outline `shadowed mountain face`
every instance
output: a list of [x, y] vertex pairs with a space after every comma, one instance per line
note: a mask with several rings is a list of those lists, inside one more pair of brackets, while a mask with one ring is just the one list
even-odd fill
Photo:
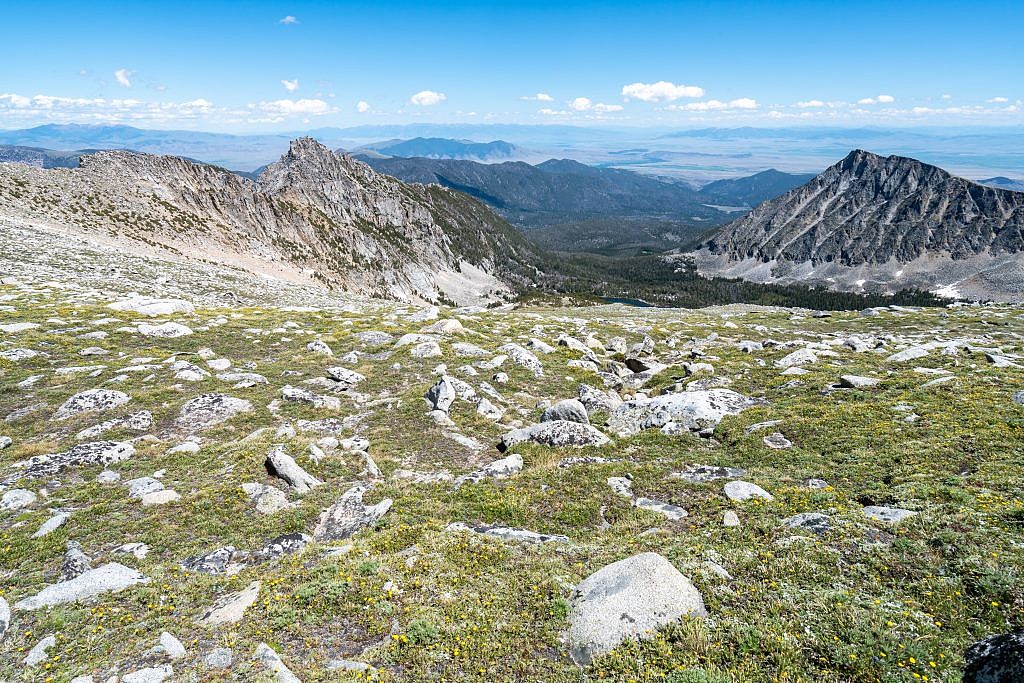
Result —
[[814, 178], [814, 174], [790, 174], [773, 169], [769, 169], [751, 176], [715, 181], [703, 186], [700, 191], [702, 195], [717, 199], [723, 204], [755, 207], [763, 201], [775, 198], [796, 187], [805, 183]]
[[703, 270], [766, 281], [822, 280], [838, 287], [862, 287], [868, 282], [888, 287], [897, 282], [947, 287], [963, 283], [965, 287], [986, 287], [994, 292], [1020, 291], [1021, 254], [1024, 250], [1024, 194], [983, 186], [952, 175], [939, 168], [904, 157], [884, 157], [857, 149], [808, 183], [762, 205], [712, 234], [697, 255]]
[[1002, 189], [1020, 192], [1024, 192], [1024, 180], [1020, 179], [1013, 179], [1002, 176], [995, 177], [979, 180], [978, 183], [982, 185]]
[[57, 229], [107, 237], [134, 248], [157, 248], [218, 262], [295, 281], [312, 281], [358, 293], [403, 300], [483, 301], [507, 293], [534, 264], [537, 252], [518, 232], [477, 200], [441, 187], [411, 186], [377, 172], [345, 155], [338, 155], [309, 137], [293, 141], [288, 152], [253, 181], [220, 168], [173, 157], [111, 151], [82, 157], [81, 167], [73, 169], [42, 169], [16, 164], [0, 165], [0, 219], [50, 224]]

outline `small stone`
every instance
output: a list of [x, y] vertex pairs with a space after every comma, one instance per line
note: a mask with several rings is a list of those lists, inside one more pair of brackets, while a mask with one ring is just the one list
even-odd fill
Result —
[[762, 438], [764, 445], [771, 449], [782, 450], [791, 448], [793, 444], [782, 434], [778, 432], [776, 432]]
[[225, 669], [231, 667], [233, 660], [233, 652], [230, 648], [220, 647], [212, 650], [204, 656], [203, 663], [207, 668], [216, 669]]
[[241, 620], [245, 612], [257, 599], [262, 584], [258, 581], [253, 581], [244, 591], [228, 594], [220, 599], [199, 619], [199, 623], [208, 626], [214, 626], [237, 622]]
[[723, 513], [723, 526], [728, 527], [736, 527], [740, 526], [740, 521], [738, 516], [736, 512], [730, 510]]
[[159, 642], [165, 653], [170, 659], [175, 660], [179, 659], [185, 656], [187, 652], [183, 644], [175, 636], [165, 631], [160, 634]]
[[0, 509], [12, 511], [22, 509], [31, 505], [36, 501], [37, 497], [34, 492], [24, 489], [13, 489], [5, 492], [0, 500]]
[[904, 520], [917, 515], [917, 512], [899, 508], [882, 506], [867, 506], [863, 508], [863, 513], [869, 518], [878, 521], [890, 523], [898, 523]]
[[825, 514], [813, 512], [806, 512], [797, 514], [782, 520], [784, 526], [795, 529], [804, 529], [819, 535], [827, 533], [831, 527], [830, 518]]
[[27, 666], [38, 666], [48, 659], [47, 651], [56, 645], [56, 637], [53, 635], [49, 635], [37, 643], [29, 652], [23, 662]]

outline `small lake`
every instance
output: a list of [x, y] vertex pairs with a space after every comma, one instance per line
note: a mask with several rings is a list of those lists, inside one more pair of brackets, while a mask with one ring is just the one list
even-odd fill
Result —
[[636, 307], [654, 307], [654, 305], [638, 299], [612, 297], [603, 297], [603, 301], [610, 304], [621, 304]]

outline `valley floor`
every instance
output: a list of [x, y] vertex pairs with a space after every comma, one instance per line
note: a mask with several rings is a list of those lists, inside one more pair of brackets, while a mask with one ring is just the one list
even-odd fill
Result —
[[[0, 274], [0, 391], [0, 468], [0, 595], [13, 612], [0, 644], [0, 679], [38, 683], [92, 676], [94, 681], [241, 680], [318, 681], [959, 681], [968, 644], [1024, 626], [1024, 309], [1006, 306], [878, 310], [818, 317], [807, 311], [741, 306], [686, 310], [601, 307], [421, 309], [347, 298], [223, 269], [133, 257], [111, 258], [87, 246], [60, 254], [28, 234], [5, 245]], [[687, 617], [577, 667], [562, 636], [580, 610], [573, 586], [610, 563], [644, 552], [659, 553], [694, 583], [708, 617]], [[589, 419], [611, 443], [581, 447], [527, 442], [500, 453], [496, 446], [512, 428], [537, 424], [546, 405], [582, 395]], [[628, 411], [650, 396], [720, 389], [755, 399], [718, 421], [653, 412], [634, 425]], [[125, 579], [123, 590], [60, 598], [97, 587], [103, 567]], [[423, 397], [442, 375], [454, 391], [431, 413]], [[140, 313], [139, 295], [193, 301]], [[496, 534], [489, 526], [537, 532]]]

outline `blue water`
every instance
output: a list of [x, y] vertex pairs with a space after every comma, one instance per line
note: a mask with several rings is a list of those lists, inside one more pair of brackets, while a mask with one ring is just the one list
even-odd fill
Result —
[[602, 299], [609, 304], [623, 304], [628, 306], [641, 307], [654, 307], [654, 305], [638, 299], [611, 297], [606, 297]]

